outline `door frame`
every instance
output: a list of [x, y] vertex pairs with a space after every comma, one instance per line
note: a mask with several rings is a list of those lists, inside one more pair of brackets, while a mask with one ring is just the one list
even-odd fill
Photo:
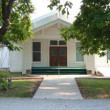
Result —
[[[67, 55], [67, 45], [65, 46], [50, 46], [49, 49], [49, 65], [50, 67], [54, 67], [56, 66], [51, 66], [51, 54], [50, 56], [51, 52], [50, 54], [50, 49], [53, 47], [57, 48], [64, 47], [66, 48], [66, 63], [67, 61], [67, 57], [68, 59]], [[67, 67], [67, 63], [66, 66], [60, 66], [63, 67]], [[58, 58], [58, 63], [59, 63], [59, 59]], [[57, 67], [59, 67], [59, 64], [58, 65]]]

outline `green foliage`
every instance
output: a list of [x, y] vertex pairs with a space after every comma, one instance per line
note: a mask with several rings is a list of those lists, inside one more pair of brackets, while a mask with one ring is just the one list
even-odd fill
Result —
[[3, 21], [1, 17], [0, 19], [0, 26], [4, 25], [3, 24]]
[[[10, 24], [7, 31], [3, 37], [3, 41], [2, 41], [9, 49], [13, 51], [14, 50], [20, 50], [21, 48], [22, 47], [17, 47], [15, 44], [23, 43], [24, 42], [30, 38], [32, 38], [32, 34], [31, 30], [32, 26], [30, 18], [30, 14], [33, 13], [34, 9], [32, 5], [31, 0], [15, 0], [15, 1], [12, 6], [12, 9], [10, 15], [10, 19], [9, 17]], [[0, 24], [1, 28], [3, 26], [3, 22], [4, 22], [2, 19], [2, 9], [1, 5], [2, 5], [0, 2]], [[8, 5], [9, 1], [9, 0], [6, 0]]]
[[9, 73], [4, 71], [0, 71], [0, 91], [7, 90], [9, 89], [9, 84], [7, 78], [9, 77]]
[[70, 27], [61, 29], [61, 35], [67, 40], [76, 38], [80, 43], [81, 44], [80, 48], [79, 48], [82, 54], [88, 54], [86, 55], [93, 54], [100, 54], [98, 55], [102, 56], [106, 54], [106, 50], [110, 50], [110, 4], [110, 0], [83, 0], [82, 3], [83, 3], [81, 7], [81, 11], [76, 17], [76, 19]]
[[60, 1], [61, 0], [51, 0], [50, 6], [49, 4], [48, 6], [51, 10], [55, 7], [56, 7], [58, 11], [62, 12], [62, 14], [67, 14], [68, 17], [69, 13], [69, 9], [71, 9], [73, 4], [71, 2], [67, 1], [62, 5]]

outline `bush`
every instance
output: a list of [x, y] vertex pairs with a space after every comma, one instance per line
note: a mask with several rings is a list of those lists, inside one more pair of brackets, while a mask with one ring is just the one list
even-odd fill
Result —
[[1, 91], [6, 90], [10, 89], [9, 88], [8, 78], [9, 76], [9, 72], [3, 71], [0, 70], [0, 89]]

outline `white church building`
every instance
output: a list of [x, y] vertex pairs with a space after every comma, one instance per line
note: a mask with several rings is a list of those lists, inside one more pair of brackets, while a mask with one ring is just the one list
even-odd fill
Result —
[[[74, 74], [79, 72], [81, 74], [91, 73], [94, 74], [98, 72], [99, 72], [105, 76], [110, 76], [110, 71], [107, 56], [101, 57], [98, 56], [100, 55], [86, 55], [82, 56], [79, 52], [78, 47], [80, 46], [80, 42], [75, 39], [72, 39], [66, 42], [64, 40], [61, 36], [60, 33], [60, 28], [66, 27], [70, 26], [72, 22], [68, 18], [63, 15], [61, 15], [56, 12], [53, 12], [36, 19], [32, 21], [33, 25], [33, 30], [32, 28], [34, 38], [28, 40], [28, 41], [21, 45], [23, 49], [19, 52], [15, 51], [14, 52], [10, 52], [10, 72], [22, 72], [22, 74], [30, 73], [35, 74], [57, 74], [57, 72], [63, 74]], [[50, 69], [50, 73], [49, 71]]]

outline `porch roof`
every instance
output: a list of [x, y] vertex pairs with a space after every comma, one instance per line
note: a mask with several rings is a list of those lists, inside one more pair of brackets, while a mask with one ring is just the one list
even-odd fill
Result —
[[57, 12], [59, 11], [54, 11], [56, 12], [52, 12], [48, 14], [38, 18], [32, 21], [33, 25], [32, 31], [36, 31], [49, 26], [56, 23], [60, 23], [66, 25], [66, 26], [70, 26], [72, 22], [72, 20], [68, 18], [66, 18], [68, 17], [59, 13]]

